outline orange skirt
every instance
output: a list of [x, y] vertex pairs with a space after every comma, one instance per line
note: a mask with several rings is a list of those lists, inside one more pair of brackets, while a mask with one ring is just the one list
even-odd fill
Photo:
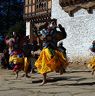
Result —
[[95, 57], [92, 57], [88, 65], [88, 69], [89, 67], [90, 69], [95, 70]]
[[57, 50], [55, 50], [55, 54], [52, 58], [52, 55], [48, 48], [44, 48], [41, 52], [39, 57], [35, 63], [35, 67], [36, 66], [39, 73], [42, 74], [54, 71], [60, 70], [60, 69], [62, 66], [65, 70], [68, 65], [68, 63], [66, 59], [64, 58], [63, 53], [62, 53]]

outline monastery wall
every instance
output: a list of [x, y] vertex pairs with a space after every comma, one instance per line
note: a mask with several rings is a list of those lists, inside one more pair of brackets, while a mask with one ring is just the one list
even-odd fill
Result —
[[95, 11], [94, 9], [93, 14], [90, 14], [86, 11], [88, 10], [82, 9], [78, 11], [74, 14], [74, 17], [70, 17], [63, 9], [62, 11], [62, 7], [59, 4], [59, 0], [52, 0], [52, 18], [56, 18], [58, 23], [59, 25], [59, 23], [63, 25], [64, 26], [67, 33], [67, 38], [63, 40], [64, 47], [67, 49], [67, 54], [70, 60], [73, 61], [75, 59], [83, 61], [86, 59], [90, 59], [89, 58], [91, 55], [91, 51], [89, 49], [93, 40], [95, 40]]

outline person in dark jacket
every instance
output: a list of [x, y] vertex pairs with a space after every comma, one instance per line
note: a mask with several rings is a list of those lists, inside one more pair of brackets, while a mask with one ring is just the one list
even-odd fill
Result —
[[26, 74], [25, 74], [27, 78], [28, 76], [29, 78], [28, 73], [30, 73], [31, 71], [34, 72], [34, 68], [32, 67], [34, 67], [31, 61], [32, 56], [31, 51], [34, 51], [36, 49], [33, 47], [36, 47], [31, 44], [30, 43], [29, 37], [27, 35], [25, 38], [25, 41], [23, 45], [23, 49], [22, 49], [24, 54], [25, 60], [24, 72], [25, 70]]

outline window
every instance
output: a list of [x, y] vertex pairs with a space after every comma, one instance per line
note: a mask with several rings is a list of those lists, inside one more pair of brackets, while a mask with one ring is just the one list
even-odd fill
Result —
[[29, 13], [28, 12], [28, 7], [25, 7], [25, 14]]
[[36, 9], [37, 11], [46, 10], [47, 8], [47, 0], [36, 0]]
[[32, 0], [29, 0], [29, 4], [32, 4]]
[[25, 0], [25, 5], [28, 5], [29, 1], [28, 3], [29, 0]]

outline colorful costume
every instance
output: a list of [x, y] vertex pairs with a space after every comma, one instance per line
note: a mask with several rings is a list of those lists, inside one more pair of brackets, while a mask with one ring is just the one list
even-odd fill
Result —
[[91, 57], [90, 63], [89, 61], [88, 68], [89, 68], [93, 70], [95, 70], [95, 55], [92, 59]]
[[[62, 74], [63, 73], [62, 70], [66, 69], [66, 68], [68, 65], [68, 63], [64, 56], [62, 52], [59, 51], [57, 47], [57, 41], [58, 43], [57, 38], [57, 36], [56, 36], [58, 32], [59, 31], [54, 30], [56, 29], [48, 30], [49, 29], [45, 30], [45, 29], [41, 31], [42, 34], [44, 39], [43, 40], [43, 48], [41, 52], [39, 57], [35, 63], [35, 65], [37, 68], [38, 72], [42, 74], [47, 73], [53, 71], [60, 72]], [[59, 37], [58, 35], [58, 39], [59, 41]]]
[[92, 47], [91, 45], [90, 49], [93, 53], [94, 56], [90, 59], [90, 61], [88, 65], [88, 69], [89, 68], [95, 71], [95, 39], [92, 43]]
[[24, 65], [24, 56], [22, 51], [20, 50], [15, 50], [17, 51], [12, 51], [10, 55], [9, 61], [12, 65], [13, 63], [13, 71], [16, 72], [17, 70], [21, 70], [21, 69]]
[[12, 65], [13, 63], [13, 71], [15, 72], [19, 70], [24, 70], [22, 71], [27, 72], [29, 67], [30, 62], [29, 61], [26, 56], [25, 58], [24, 55], [22, 51], [20, 50], [15, 50], [17, 51], [13, 51], [10, 56], [9, 61]]
[[48, 48], [44, 48], [40, 54], [39, 58], [38, 59], [35, 64], [35, 65], [37, 68], [39, 73], [43, 74], [46, 73], [53, 71], [57, 71], [56, 72], [60, 71], [60, 68], [63, 68], [61, 67], [66, 68], [68, 64], [66, 63], [66, 59], [64, 57], [62, 53], [61, 53], [57, 50], [55, 50], [55, 55], [53, 56]]

